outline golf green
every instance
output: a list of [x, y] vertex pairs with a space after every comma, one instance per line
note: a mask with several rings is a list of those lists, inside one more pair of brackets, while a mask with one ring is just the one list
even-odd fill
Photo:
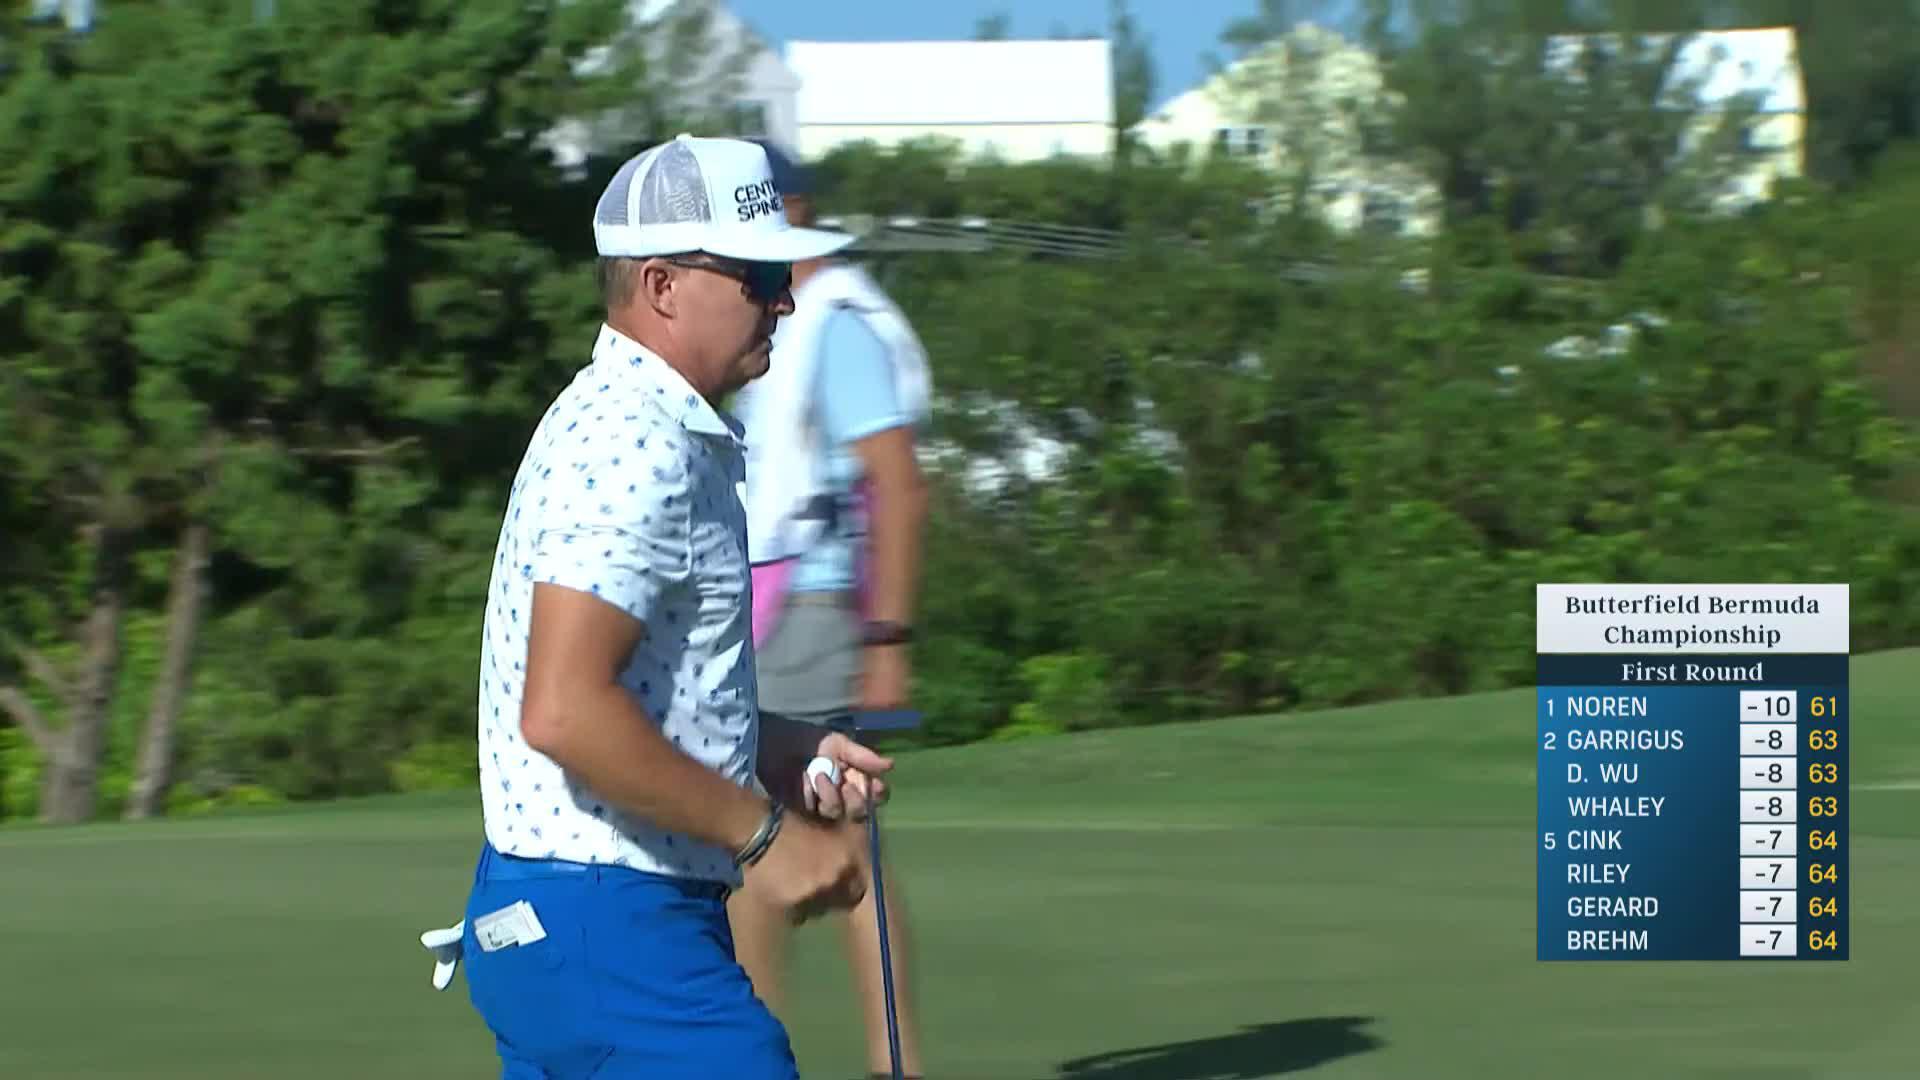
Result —
[[[984, 745], [903, 755], [885, 833], [896, 868], [887, 885], [910, 901], [930, 1076], [984, 1080], [1235, 1080], [1293, 1074], [1445, 1080], [1470, 1077], [1825, 1078], [1911, 1077], [1920, 1069], [1920, 904], [1920, 650], [1858, 658], [1853, 665], [1851, 961], [1843, 964], [1542, 964], [1534, 961], [1533, 698], [1531, 691]], [[491, 1073], [490, 1047], [459, 982], [435, 994], [418, 933], [458, 919], [479, 832], [471, 795], [382, 800], [149, 824], [0, 830], [0, 1069], [7, 1078], [474, 1077]], [[807, 1078], [851, 1078], [863, 1071], [860, 1033], [835, 926], [820, 925], [798, 936], [788, 1018]]]

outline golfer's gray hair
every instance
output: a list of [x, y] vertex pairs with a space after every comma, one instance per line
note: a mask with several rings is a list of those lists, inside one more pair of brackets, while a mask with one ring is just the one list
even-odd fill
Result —
[[596, 266], [596, 279], [603, 302], [609, 311], [624, 307], [631, 300], [633, 293], [639, 282], [639, 270], [644, 260], [622, 257], [599, 257]]

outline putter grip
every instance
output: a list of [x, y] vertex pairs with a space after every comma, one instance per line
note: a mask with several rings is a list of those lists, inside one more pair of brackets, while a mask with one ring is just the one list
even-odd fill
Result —
[[852, 716], [854, 731], [886, 731], [909, 730], [919, 727], [922, 721], [922, 714], [917, 710], [876, 710], [856, 712]]

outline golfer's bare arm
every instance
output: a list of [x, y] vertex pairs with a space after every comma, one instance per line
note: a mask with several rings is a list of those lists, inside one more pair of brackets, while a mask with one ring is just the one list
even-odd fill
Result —
[[871, 619], [910, 625], [913, 621], [921, 559], [921, 534], [927, 500], [925, 484], [915, 456], [911, 426], [901, 425], [877, 432], [853, 443], [872, 488], [871, 516], [868, 524], [872, 554]]
[[528, 746], [550, 758], [622, 810], [666, 830], [697, 838], [734, 852], [750, 843], [769, 810], [767, 800], [729, 781], [671, 745], [618, 680], [646, 628], [632, 615], [587, 593], [540, 582], [533, 592], [521, 729]]

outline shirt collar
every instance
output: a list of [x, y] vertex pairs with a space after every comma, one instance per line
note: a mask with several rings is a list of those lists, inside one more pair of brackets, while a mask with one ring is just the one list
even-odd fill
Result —
[[716, 409], [701, 396], [682, 375], [657, 354], [626, 335], [603, 323], [594, 348], [594, 362], [607, 373], [629, 380], [652, 392], [658, 405], [689, 431], [726, 438], [743, 445], [744, 427], [737, 419]]

